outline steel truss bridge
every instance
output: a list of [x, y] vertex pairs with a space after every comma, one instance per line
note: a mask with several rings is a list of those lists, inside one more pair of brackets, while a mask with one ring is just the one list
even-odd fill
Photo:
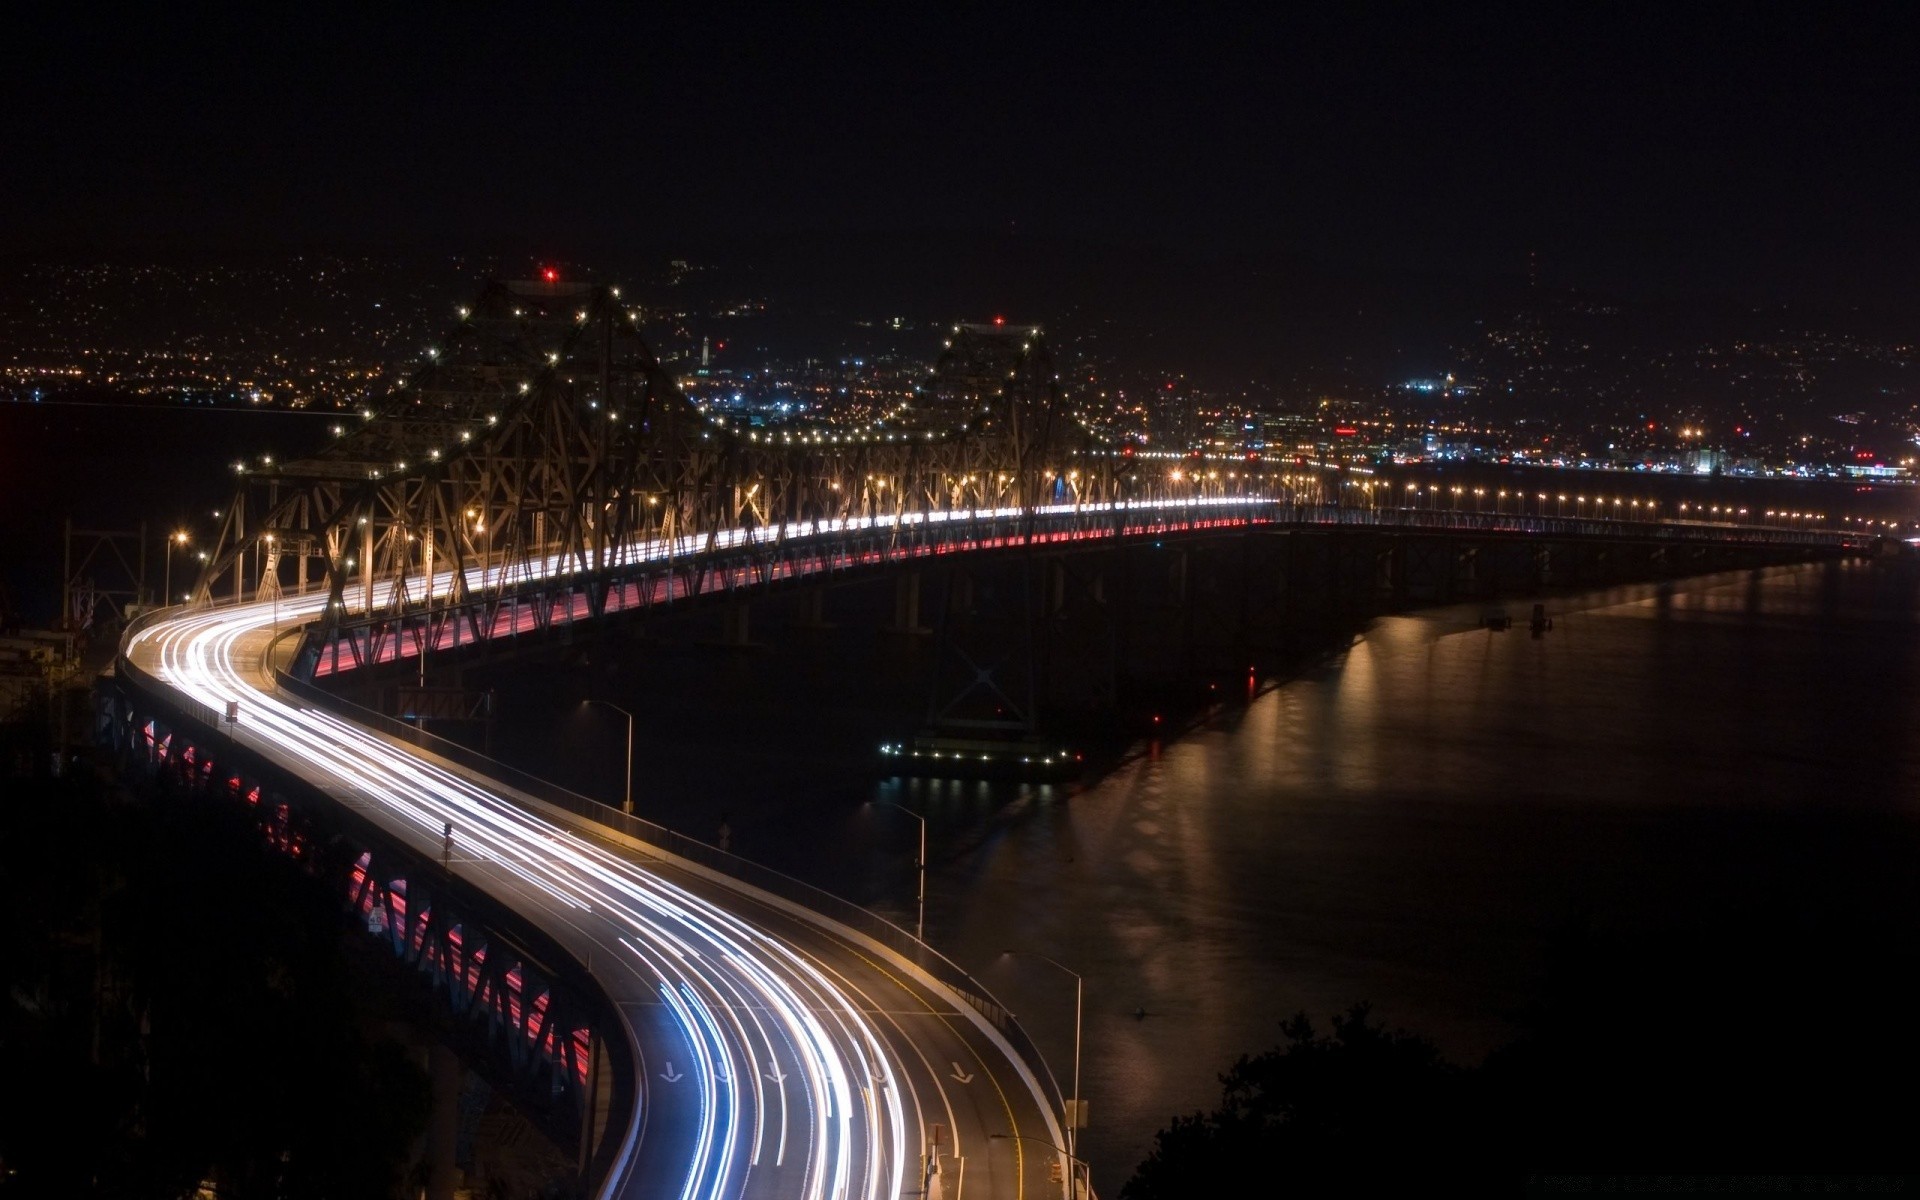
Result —
[[564, 1144], [577, 1139], [584, 1182], [599, 1196], [856, 1197], [1065, 1194], [1074, 1173], [1068, 1099], [1012, 1017], [965, 972], [902, 930], [839, 900], [346, 703], [324, 686], [330, 678], [648, 609], [856, 575], [909, 574], [921, 563], [1278, 530], [1359, 529], [1500, 539], [1553, 538], [1677, 548], [1746, 547], [1778, 556], [1835, 553], [1849, 544], [1839, 533], [1723, 525], [1552, 519], [1344, 507], [1289, 469], [1242, 461], [1205, 474], [1145, 467], [1073, 418], [1038, 328], [958, 325], [915, 402], [861, 425], [803, 422], [766, 430], [690, 404], [640, 336], [641, 313], [609, 286], [492, 282], [387, 400], [339, 423], [326, 446], [303, 460], [237, 462], [238, 492], [189, 604], [147, 615], [129, 631], [100, 709], [100, 738], [163, 779], [252, 806], [273, 843], [332, 878], [386, 956], [440, 997], [499, 1080]]

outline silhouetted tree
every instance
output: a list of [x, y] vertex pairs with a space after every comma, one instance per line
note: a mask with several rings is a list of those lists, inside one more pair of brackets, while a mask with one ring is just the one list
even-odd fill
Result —
[[1428, 1039], [1376, 1023], [1363, 1003], [1332, 1019], [1332, 1036], [1317, 1035], [1304, 1012], [1282, 1024], [1283, 1044], [1260, 1055], [1240, 1058], [1222, 1078], [1222, 1103], [1215, 1111], [1179, 1118], [1156, 1136], [1155, 1149], [1121, 1191], [1122, 1200], [1164, 1200], [1258, 1194], [1365, 1194], [1368, 1190], [1458, 1174], [1477, 1158], [1478, 1136], [1470, 1113], [1477, 1107], [1473, 1072], [1447, 1063]]
[[[1154, 1151], [1120, 1193], [1123, 1200], [1155, 1200], [1257, 1193], [1300, 1195], [1432, 1194], [1442, 1187], [1511, 1195], [1530, 1174], [1814, 1173], [1903, 1172], [1911, 1165], [1911, 1132], [1920, 1109], [1904, 1081], [1920, 1076], [1920, 1025], [1897, 1019], [1920, 976], [1920, 941], [1913, 918], [1863, 883], [1855, 895], [1844, 880], [1782, 899], [1775, 907], [1659, 930], [1603, 934], [1576, 920], [1552, 935], [1539, 999], [1525, 1016], [1526, 1033], [1475, 1068], [1452, 1067], [1420, 1036], [1375, 1025], [1363, 1005], [1334, 1020], [1332, 1037], [1316, 1036], [1303, 1015], [1284, 1024], [1282, 1046], [1239, 1062], [1224, 1076], [1221, 1108], [1177, 1119], [1157, 1135]], [[1905, 826], [1890, 826], [1888, 837], [1915, 841]]]

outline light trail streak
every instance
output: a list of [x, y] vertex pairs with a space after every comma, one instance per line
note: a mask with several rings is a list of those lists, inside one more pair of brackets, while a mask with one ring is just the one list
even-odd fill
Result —
[[[688, 1048], [687, 1083], [648, 1079], [602, 1195], [657, 1194], [665, 1173], [684, 1200], [721, 1200], [776, 1195], [811, 1200], [880, 1200], [904, 1194], [914, 1141], [922, 1135], [919, 1094], [923, 1085], [939, 1093], [949, 1123], [955, 1111], [930, 1056], [914, 1044], [914, 1035], [843, 971], [826, 971], [816, 954], [756, 927], [728, 907], [552, 820], [421, 753], [318, 709], [303, 708], [273, 692], [263, 657], [275, 633], [321, 616], [327, 598], [314, 594], [181, 613], [137, 633], [126, 646], [128, 656], [164, 683], [217, 713], [237, 703], [236, 741], [294, 769], [434, 862], [445, 825], [457, 830], [457, 873], [540, 922], [577, 953], [601, 946], [618, 966], [594, 971], [638, 1040], [624, 1005], [663, 1005]], [[676, 558], [755, 541], [829, 537], [896, 521], [883, 517], [744, 530], [618, 547], [607, 557], [620, 564]], [[471, 568], [465, 582], [475, 589], [557, 572], [565, 566], [557, 555], [533, 567]], [[678, 1112], [694, 1131], [686, 1146], [649, 1145], [641, 1131], [668, 1128], [663, 1111]], [[960, 521], [968, 512], [909, 514], [897, 524]], [[430, 590], [444, 595], [454, 581], [452, 571], [435, 573]], [[1039, 1082], [1014, 1065], [1037, 1103]], [[376, 586], [374, 600], [391, 598], [395, 582]], [[801, 1175], [797, 1184], [785, 1173], [797, 1153]], [[1047, 1105], [1036, 1103], [1042, 1123], [1054, 1124]], [[1067, 504], [1043, 512], [1087, 511]], [[429, 581], [407, 580], [410, 595]]]

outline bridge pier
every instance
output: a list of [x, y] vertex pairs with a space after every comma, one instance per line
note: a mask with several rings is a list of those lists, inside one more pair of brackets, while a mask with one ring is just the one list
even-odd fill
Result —
[[729, 601], [723, 612], [721, 644], [730, 648], [743, 648], [749, 646], [750, 606], [745, 599]]
[[921, 625], [921, 608], [922, 574], [919, 569], [911, 569], [901, 573], [895, 581], [894, 623], [889, 627], [892, 632], [916, 635], [924, 635], [932, 632]]
[[803, 591], [799, 593], [798, 613], [793, 623], [794, 628], [810, 630], [823, 630], [833, 628], [832, 624], [825, 619], [825, 588], [815, 587]]
[[1047, 560], [1038, 635], [1040, 695], [1045, 703], [1067, 710], [1111, 708], [1118, 694], [1118, 660], [1121, 637], [1118, 606], [1110, 600], [1106, 577], [1114, 570], [1124, 573], [1125, 552], [1074, 556], [1051, 555]]

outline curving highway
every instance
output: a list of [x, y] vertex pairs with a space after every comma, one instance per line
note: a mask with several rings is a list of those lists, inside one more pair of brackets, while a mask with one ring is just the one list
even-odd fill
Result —
[[[280, 693], [265, 658], [277, 637], [322, 615], [324, 594], [171, 612], [131, 634], [122, 650], [130, 665], [216, 714], [238, 706], [234, 737], [248, 750], [292, 771], [429, 860], [441, 856], [443, 827], [456, 829], [451, 870], [540, 927], [583, 963], [618, 1011], [631, 1053], [640, 1095], [630, 1127], [609, 1132], [619, 1149], [600, 1196], [868, 1200], [912, 1195], [990, 1200], [1066, 1195], [1053, 1170], [1064, 1138], [1050, 1088], [993, 1025], [953, 992], [874, 939], [795, 903], [544, 805], [540, 800]], [[1247, 496], [1011, 510], [960, 510], [766, 528], [615, 548], [604, 565], [685, 558], [768, 540], [795, 548], [778, 566], [780, 576], [812, 574], [845, 562], [834, 542], [843, 535], [918, 524], [921, 541], [863, 554], [861, 563], [1020, 544], [1120, 536], [1136, 518], [1168, 531], [1286, 518], [1299, 523], [1384, 523], [1380, 512], [1297, 508], [1278, 498]], [[469, 592], [524, 583], [569, 569], [558, 558], [467, 573]], [[1612, 531], [1612, 525], [1476, 517], [1474, 528]], [[609, 609], [682, 596], [669, 577], [644, 596], [615, 588]], [[410, 580], [410, 595], [448, 595], [455, 580], [447, 573]], [[982, 535], [976, 523], [1028, 519], [1022, 533]], [[519, 616], [509, 609], [487, 637], [518, 631]], [[1398, 514], [1391, 524], [1434, 525], [1428, 514]], [[1121, 519], [1082, 528], [1075, 520], [1103, 513]], [[366, 595], [352, 588], [347, 608], [366, 610]], [[468, 636], [446, 629], [440, 647]], [[374, 600], [384, 603], [391, 585], [376, 585]], [[396, 640], [388, 654], [415, 652]]]
[[488, 780], [276, 692], [264, 657], [276, 634], [316, 618], [323, 595], [181, 612], [135, 633], [123, 649], [131, 664], [217, 713], [238, 704], [235, 735], [244, 747], [296, 773], [428, 858], [439, 857], [446, 823], [456, 830], [451, 869], [537, 923], [589, 968], [622, 1017], [641, 1088], [634, 1122], [622, 1132], [615, 1165], [599, 1194], [608, 1197], [747, 1198], [1019, 1197], [1063, 1194], [1044, 1146], [996, 1135], [1014, 1134], [1059, 1146], [1063, 1135], [1045, 1088], [995, 1028], [958, 997], [870, 939], [789, 902], [570, 818]]

